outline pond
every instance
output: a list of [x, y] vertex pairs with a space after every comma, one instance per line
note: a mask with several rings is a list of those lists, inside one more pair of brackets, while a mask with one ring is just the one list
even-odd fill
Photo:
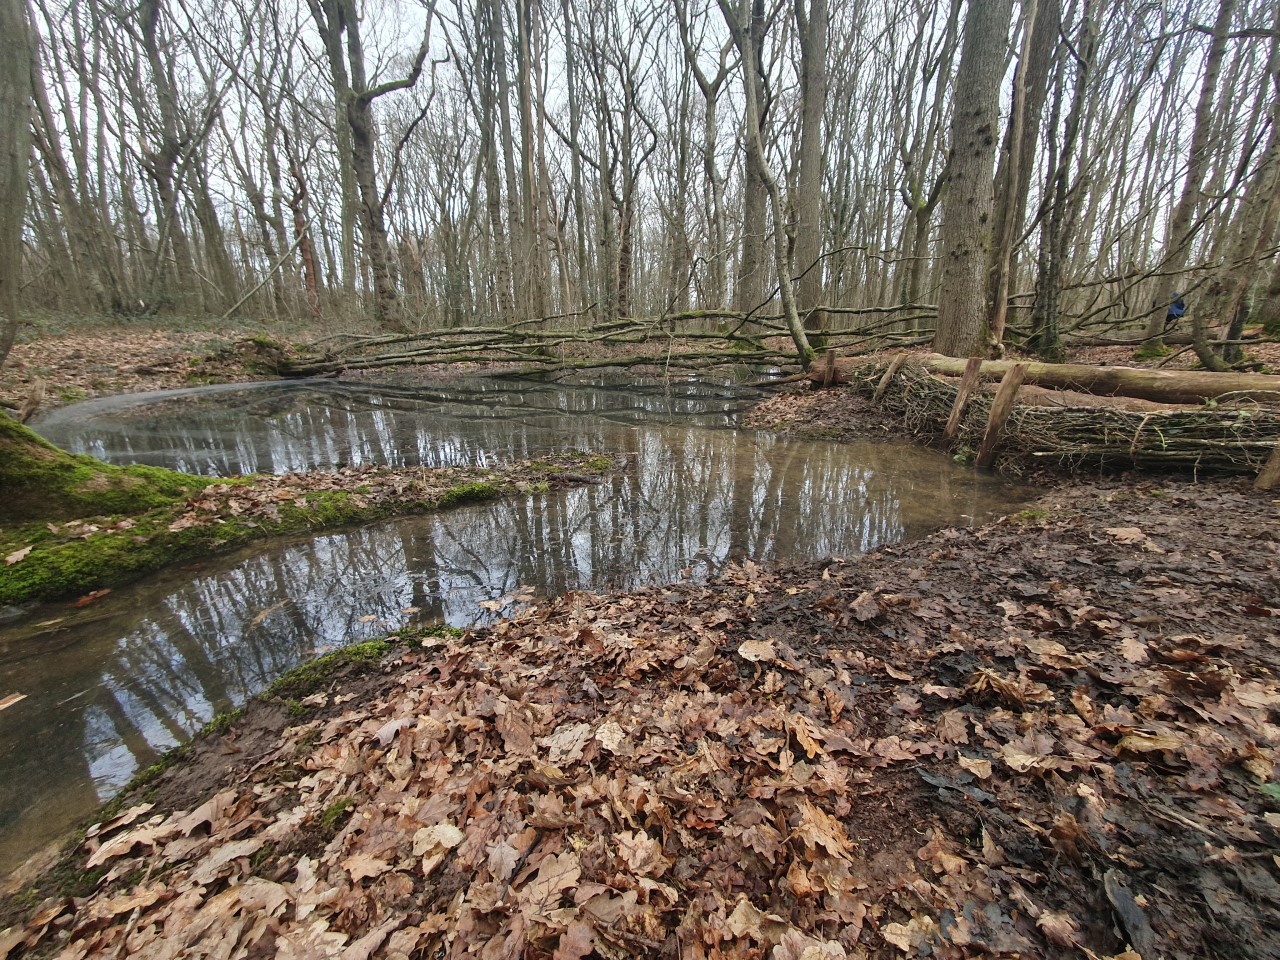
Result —
[[218, 714], [243, 703], [281, 673], [327, 650], [410, 625], [485, 623], [525, 602], [574, 590], [608, 590], [708, 576], [729, 561], [788, 563], [857, 553], [948, 525], [973, 525], [1006, 511], [1026, 492], [913, 446], [799, 441], [732, 428], [758, 392], [714, 383], [556, 385], [477, 379], [404, 389], [325, 381], [238, 385], [104, 399], [54, 411], [35, 427], [64, 448], [118, 463], [150, 463], [207, 475], [325, 469], [371, 463], [413, 467], [495, 463], [571, 450], [615, 453], [626, 468], [598, 484], [262, 544], [149, 577], [81, 610], [57, 603], [9, 612], [0, 623], [0, 697], [24, 693], [25, 699], [0, 712], [0, 874], [89, 814], [136, 774]]

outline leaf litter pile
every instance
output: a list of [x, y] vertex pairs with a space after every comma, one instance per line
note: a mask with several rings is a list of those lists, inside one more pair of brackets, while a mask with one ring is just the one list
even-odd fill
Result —
[[49, 896], [0, 937], [0, 955], [205, 957], [762, 958], [809, 960], [844, 957], [1280, 957], [1280, 789], [1274, 770], [1280, 714], [1280, 562], [1275, 502], [1238, 484], [1133, 486], [1095, 484], [1049, 495], [1036, 510], [970, 531], [951, 530], [855, 559], [780, 571], [735, 565], [711, 583], [687, 583], [620, 596], [570, 594], [468, 635], [414, 640], [376, 670], [333, 682], [289, 711], [259, 700], [231, 731], [161, 777], [148, 800], [89, 830], [74, 863], [93, 881], [87, 897]]

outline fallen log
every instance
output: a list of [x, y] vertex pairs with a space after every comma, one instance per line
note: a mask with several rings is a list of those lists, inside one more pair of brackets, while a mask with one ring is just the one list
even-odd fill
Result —
[[[1072, 470], [1078, 467], [1192, 472], [1198, 475], [1219, 474], [1258, 475], [1271, 456], [1276, 479], [1264, 474], [1263, 484], [1280, 482], [1280, 405], [1248, 403], [1210, 406], [1168, 405], [1151, 409], [1129, 409], [1117, 401], [1052, 407], [1017, 402], [1008, 414], [996, 448], [1001, 469], [1016, 473], [1047, 457]], [[954, 411], [962, 380], [928, 373], [920, 363], [907, 363], [899, 370], [881, 403], [885, 409], [899, 415], [909, 433], [940, 442], [949, 412]], [[949, 449], [962, 458], [979, 452], [993, 420], [997, 397], [975, 391], [965, 408]], [[853, 381], [860, 392], [870, 396], [888, 364], [888, 357], [861, 369]], [[1020, 390], [1019, 398], [1029, 390], [1044, 389], [1031, 387]], [[1077, 391], [1062, 396], [1080, 398]], [[1127, 403], [1146, 403], [1125, 398]]]
[[[1251, 373], [1158, 370], [1123, 367], [1101, 367], [1073, 364], [1055, 364], [1021, 361], [1026, 365], [1026, 382], [1040, 386], [1074, 390], [1101, 396], [1124, 396], [1175, 404], [1200, 404], [1210, 400], [1248, 400], [1280, 403], [1280, 376]], [[965, 371], [967, 360], [930, 354], [914, 358], [915, 363], [930, 373], [947, 376], [961, 376]], [[1014, 361], [984, 361], [977, 375], [984, 380], [1000, 380], [1014, 365]], [[860, 364], [853, 360], [836, 360], [833, 383], [850, 383]]]

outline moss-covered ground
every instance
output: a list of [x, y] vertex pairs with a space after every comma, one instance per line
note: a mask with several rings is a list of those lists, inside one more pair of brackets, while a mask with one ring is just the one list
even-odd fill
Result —
[[[5, 459], [0, 446], [0, 476], [8, 498], [8, 476], [29, 475], [32, 484], [49, 492], [48, 511], [42, 515], [33, 506], [0, 517], [0, 605], [79, 596], [125, 583], [175, 563], [186, 562], [267, 538], [371, 522], [391, 516], [424, 512], [493, 499], [505, 494], [536, 492], [557, 484], [577, 482], [612, 469], [613, 460], [586, 454], [565, 454], [493, 469], [456, 468], [399, 470], [377, 469], [285, 477], [248, 477], [217, 481], [146, 467], [117, 468], [83, 457], [72, 457], [41, 441], [24, 439], [22, 454]], [[104, 491], [98, 500], [89, 494], [91, 488]], [[47, 470], [36, 461], [43, 459], [54, 465]], [[33, 493], [29, 503], [43, 502]]]

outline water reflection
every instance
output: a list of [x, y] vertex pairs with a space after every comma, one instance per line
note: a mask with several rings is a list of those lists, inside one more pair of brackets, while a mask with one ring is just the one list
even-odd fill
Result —
[[92, 809], [136, 773], [220, 712], [245, 700], [285, 670], [329, 648], [379, 635], [406, 623], [471, 624], [497, 615], [480, 604], [517, 593], [548, 596], [575, 589], [625, 588], [704, 574], [732, 558], [783, 562], [856, 552], [947, 524], [982, 519], [1010, 502], [1008, 488], [957, 469], [944, 458], [910, 448], [790, 442], [716, 427], [730, 424], [744, 396], [701, 385], [672, 393], [500, 384], [450, 386], [459, 402], [450, 404], [447, 392], [396, 393], [336, 385], [277, 385], [262, 390], [224, 389], [128, 402], [119, 399], [58, 413], [40, 428], [61, 444], [117, 461], [164, 462], [224, 475], [248, 469], [297, 469], [376, 461], [402, 464], [480, 462], [568, 449], [606, 450], [626, 457], [628, 468], [599, 484], [259, 547], [149, 579], [82, 611], [46, 606], [5, 627], [0, 642], [0, 694], [23, 692], [28, 698], [0, 713], [0, 870], [6, 869]]

